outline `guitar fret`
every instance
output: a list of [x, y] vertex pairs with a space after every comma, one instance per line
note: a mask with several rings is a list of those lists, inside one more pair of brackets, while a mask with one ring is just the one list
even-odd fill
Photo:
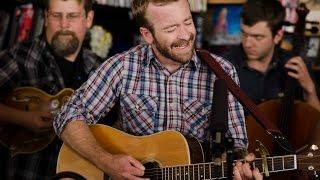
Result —
[[184, 166], [181, 167], [181, 171], [180, 174], [181, 172], [180, 179], [184, 180], [185, 178], [184, 179], [185, 175], [184, 177], [185, 170], [184, 172]]
[[188, 166], [185, 166], [184, 169], [185, 170], [184, 175], [185, 179], [190, 179], [189, 176]]
[[175, 168], [175, 179], [178, 180], [179, 180], [179, 171], [178, 173], [179, 169], [178, 171], [179, 167], [180, 166], [176, 167]]
[[202, 177], [200, 178], [205, 179], [206, 177], [206, 176], [205, 173], [206, 175], [205, 170], [205, 164], [202, 164]]
[[205, 164], [201, 164], [201, 169], [200, 167], [201, 171], [201, 176], [200, 174], [201, 179], [205, 179]]
[[212, 179], [212, 174], [211, 169], [212, 167], [210, 162], [209, 167], [209, 178]]
[[193, 169], [192, 173], [193, 171], [192, 175], [193, 173], [193, 179], [195, 179], [195, 175], [194, 171], [195, 173], [194, 165], [193, 166], [192, 165]]
[[167, 168], [167, 175], [166, 179], [170, 180], [168, 179], [170, 179], [170, 168], [171, 167]]
[[194, 173], [193, 171], [194, 175], [194, 179], [198, 179], [198, 172], [197, 168], [198, 164], [194, 165]]
[[192, 175], [191, 169], [189, 165], [188, 168], [188, 180], [192, 179], [191, 175]]
[[174, 180], [174, 178], [173, 167], [171, 167], [170, 170], [170, 175], [169, 173], [170, 177], [169, 175], [169, 180]]
[[171, 179], [169, 178], [170, 176], [170, 172], [169, 174], [170, 167], [168, 167], [167, 170], [167, 175], [165, 179], [169, 179], [167, 180]]
[[221, 163], [221, 176], [224, 177], [225, 177], [225, 175], [224, 168], [225, 170], [224, 165], [225, 163]]
[[285, 161], [284, 159], [285, 165], [285, 169], [288, 170], [293, 169], [291, 170], [295, 169], [295, 164], [291, 162], [295, 162], [294, 159], [294, 157], [290, 155], [284, 157]]
[[187, 173], [188, 180], [190, 180], [191, 179], [190, 174], [191, 176], [190, 167], [191, 166], [186, 167], [188, 168], [188, 175]]
[[177, 170], [178, 168], [177, 167], [173, 167], [174, 171], [174, 174], [175, 180], [178, 180], [178, 174]]
[[161, 179], [165, 179], [165, 168], [161, 168]]
[[272, 164], [273, 158], [271, 158], [267, 157], [267, 162], [268, 170], [269, 172], [273, 172], [272, 168]]
[[197, 171], [198, 179], [200, 179], [200, 165], [198, 163], [197, 168], [198, 168]]
[[276, 157], [274, 158], [272, 158], [274, 163], [274, 169], [272, 170], [276, 171], [274, 172], [281, 171], [283, 170], [282, 165], [282, 158]]

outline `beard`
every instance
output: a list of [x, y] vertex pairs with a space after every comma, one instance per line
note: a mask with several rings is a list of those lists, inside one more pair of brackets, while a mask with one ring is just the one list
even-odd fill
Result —
[[[192, 57], [194, 53], [194, 39], [195, 35], [193, 34], [191, 34], [189, 40], [178, 40], [172, 43], [170, 46], [166, 46], [165, 44], [158, 41], [157, 38], [153, 38], [156, 40], [154, 42], [155, 46], [162, 56], [163, 56], [176, 62], [183, 64], [189, 61]], [[189, 46], [191, 43], [191, 47], [192, 45], [191, 51], [181, 54], [176, 54], [171, 51], [173, 48], [183, 46]]]
[[66, 30], [60, 30], [62, 31], [57, 31], [53, 36], [51, 45], [56, 54], [59, 55], [63, 57], [68, 56], [74, 54], [77, 50], [79, 46], [79, 40], [74, 32]]

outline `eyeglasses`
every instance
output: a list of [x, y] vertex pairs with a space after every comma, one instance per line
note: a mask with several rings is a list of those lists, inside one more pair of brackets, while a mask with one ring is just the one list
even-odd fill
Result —
[[[72, 12], [70, 13], [66, 13], [66, 19], [70, 22], [75, 22], [79, 20], [80, 18], [84, 17], [85, 14], [84, 13], [76, 12]], [[60, 21], [62, 20], [64, 15], [63, 15], [64, 13], [57, 12], [53, 12], [49, 11], [48, 14], [49, 18], [50, 18], [55, 21]]]

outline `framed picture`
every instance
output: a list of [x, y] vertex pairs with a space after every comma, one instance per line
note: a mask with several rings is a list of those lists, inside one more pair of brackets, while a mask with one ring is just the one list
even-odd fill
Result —
[[240, 32], [241, 34], [240, 25], [240, 14], [242, 10], [242, 4], [229, 4], [227, 5], [214, 5], [209, 8], [206, 14], [207, 18], [204, 18], [207, 22], [204, 23], [205, 39], [209, 46], [212, 45], [234, 45], [240, 43]]

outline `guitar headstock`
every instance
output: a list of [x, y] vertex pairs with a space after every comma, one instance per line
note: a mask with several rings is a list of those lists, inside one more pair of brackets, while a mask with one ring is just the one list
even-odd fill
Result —
[[297, 155], [298, 169], [299, 170], [304, 171], [311, 172], [314, 174], [320, 171], [320, 151], [318, 146], [316, 145], [312, 145], [310, 146], [309, 146], [303, 150]]

